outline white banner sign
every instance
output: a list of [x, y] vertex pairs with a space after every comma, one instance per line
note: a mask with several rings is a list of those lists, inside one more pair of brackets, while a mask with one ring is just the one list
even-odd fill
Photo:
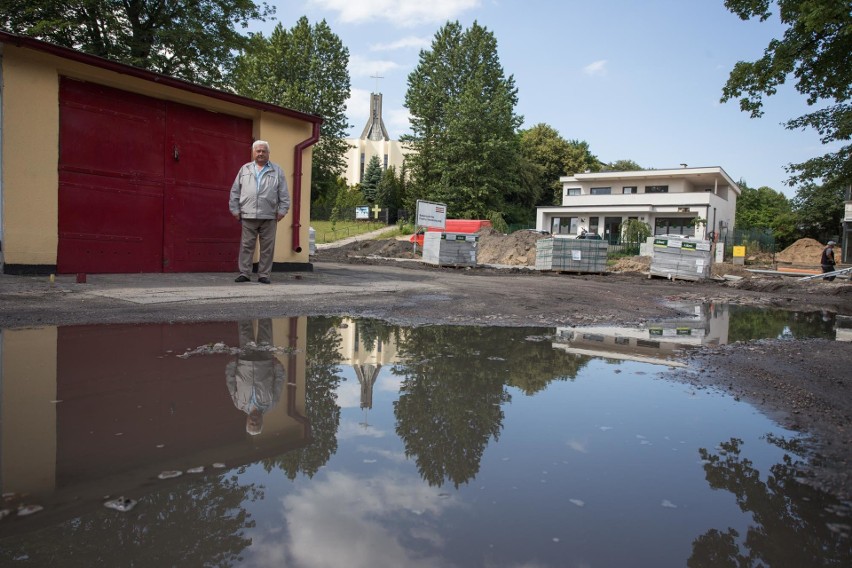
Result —
[[369, 213], [370, 211], [369, 206], [357, 206], [355, 213], [355, 218], [358, 220], [369, 219]]
[[445, 228], [446, 222], [446, 205], [442, 203], [431, 202], [418, 200], [416, 206], [416, 226], [421, 227], [428, 227]]

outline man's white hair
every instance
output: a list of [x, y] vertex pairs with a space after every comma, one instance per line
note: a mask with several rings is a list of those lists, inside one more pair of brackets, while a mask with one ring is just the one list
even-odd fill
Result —
[[253, 142], [252, 146], [252, 150], [254, 150], [257, 146], [262, 145], [264, 145], [268, 148], [266, 149], [271, 151], [270, 146], [268, 142], [263, 140], [257, 140]]

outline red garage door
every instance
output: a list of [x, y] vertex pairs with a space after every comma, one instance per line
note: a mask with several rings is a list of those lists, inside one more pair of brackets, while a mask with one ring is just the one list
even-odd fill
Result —
[[251, 121], [84, 82], [63, 78], [60, 87], [59, 235], [58, 273], [229, 271], [235, 267], [240, 231], [227, 209], [228, 191], [238, 168], [250, 158]]

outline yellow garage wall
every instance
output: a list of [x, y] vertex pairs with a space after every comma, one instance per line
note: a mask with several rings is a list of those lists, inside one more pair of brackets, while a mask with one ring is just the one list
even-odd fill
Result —
[[0, 365], [0, 377], [27, 377], [28, 380], [4, 381], [0, 409], [4, 427], [0, 431], [0, 477], [3, 492], [34, 493], [51, 490], [55, 487], [57, 421], [56, 417], [57, 373], [57, 327], [22, 330], [6, 330], [0, 333], [0, 351], [3, 355]]
[[295, 182], [294, 175], [294, 166], [295, 156], [293, 148], [311, 135], [312, 125], [269, 113], [263, 113], [260, 120], [255, 123], [259, 128], [255, 135], [256, 139], [266, 140], [270, 145], [270, 160], [282, 167], [286, 173], [291, 200], [291, 208], [286, 217], [279, 222], [277, 229], [274, 262], [308, 262], [308, 234], [310, 219], [310, 190], [311, 154], [308, 150], [303, 157], [302, 164], [301, 225], [299, 233], [302, 252], [296, 253], [292, 250], [293, 203]]
[[6, 46], [3, 53], [3, 169], [3, 249], [5, 262], [12, 264], [56, 264], [58, 236], [58, 205], [57, 198], [58, 176], [58, 79], [55, 69], [41, 65], [32, 65], [29, 60], [18, 55], [19, 50]]
[[[3, 245], [4, 260], [8, 264], [33, 265], [55, 265], [57, 261], [58, 235], [59, 77], [64, 76], [95, 83], [163, 100], [167, 100], [252, 120], [255, 138], [266, 139], [272, 147], [272, 160], [285, 168], [292, 198], [294, 186], [294, 147], [312, 135], [312, 123], [187, 91], [30, 49], [4, 44], [2, 54], [3, 76]], [[311, 148], [303, 154], [303, 163], [300, 237], [302, 253], [291, 251], [292, 213], [279, 223], [275, 255], [275, 263], [308, 263], [308, 229], [310, 214]], [[251, 148], [246, 148], [246, 161], [251, 160]]]

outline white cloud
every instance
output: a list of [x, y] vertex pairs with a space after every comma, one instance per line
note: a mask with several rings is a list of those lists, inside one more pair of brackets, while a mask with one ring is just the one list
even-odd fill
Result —
[[[282, 500], [283, 506], [282, 515], [287, 523], [288, 533], [286, 538], [269, 539], [258, 548], [281, 547], [287, 552], [264, 550], [264, 557], [272, 559], [286, 556], [294, 560], [291, 564], [311, 568], [346, 566], [352, 568], [386, 566], [402, 566], [418, 568], [436, 568], [446, 563], [434, 553], [440, 553], [440, 541], [435, 539], [435, 523], [445, 508], [456, 505], [453, 499], [440, 499], [436, 488], [427, 487], [417, 476], [407, 479], [388, 475], [365, 479], [342, 473], [330, 473], [326, 481], [316, 481]], [[410, 543], [413, 537], [434, 547], [432, 556]]]
[[456, 19], [463, 13], [481, 5], [481, 0], [434, 0], [427, 2], [420, 0], [309, 0], [311, 5], [327, 10], [337, 12], [342, 22], [355, 24], [376, 21], [385, 21], [395, 26], [408, 27], [425, 24], [443, 23], [448, 20]]
[[356, 55], [352, 55], [349, 60], [349, 69], [351, 77], [369, 77], [377, 75], [384, 75], [402, 66], [393, 61], [371, 59]]
[[407, 108], [403, 107], [402, 108], [392, 109], [383, 108], [383, 118], [390, 135], [394, 139], [398, 139], [403, 134], [410, 133], [410, 113]]
[[583, 73], [587, 75], [594, 76], [605, 76], [607, 73], [606, 65], [608, 60], [598, 60], [588, 65], [583, 68]]
[[408, 36], [389, 43], [383, 43], [373, 44], [369, 46], [370, 51], [393, 51], [411, 48], [422, 49], [428, 48], [431, 44], [432, 38], [426, 37]]

